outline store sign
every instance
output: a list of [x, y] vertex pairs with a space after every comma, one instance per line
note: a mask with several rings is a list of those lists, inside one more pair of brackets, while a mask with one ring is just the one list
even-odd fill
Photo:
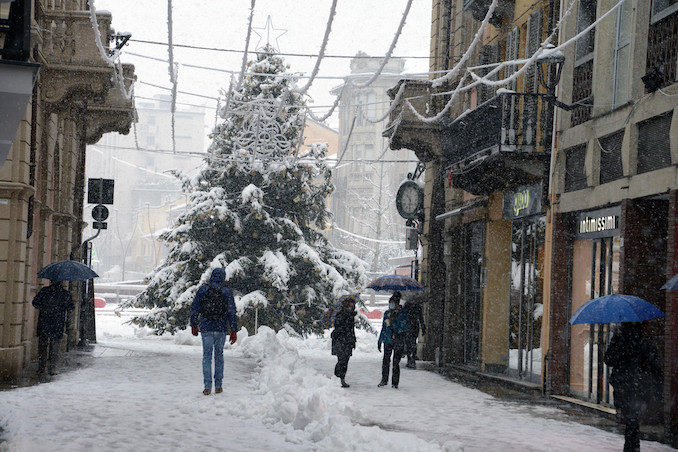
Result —
[[614, 236], [619, 234], [621, 210], [621, 206], [617, 206], [598, 210], [580, 213], [577, 224], [576, 239], [590, 239]]
[[520, 218], [536, 214], [541, 213], [542, 209], [542, 187], [541, 183], [534, 184], [520, 187], [518, 189], [504, 192], [503, 219], [513, 219]]

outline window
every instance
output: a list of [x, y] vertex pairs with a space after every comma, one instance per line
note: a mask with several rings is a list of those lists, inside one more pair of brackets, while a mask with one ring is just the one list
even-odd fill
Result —
[[585, 168], [586, 144], [581, 144], [565, 151], [566, 160], [565, 169], [565, 192], [569, 192], [579, 190], [587, 187], [587, 181]]
[[[676, 72], [678, 53], [678, 14], [676, 14], [676, 8], [671, 7], [663, 10], [662, 13], [657, 15], [658, 19], [654, 20], [654, 15], [648, 31], [648, 41], [646, 65], [646, 73], [656, 71], [662, 76], [663, 80], [660, 87], [664, 87], [670, 85], [677, 79]], [[672, 6], [678, 6], [677, 2]], [[664, 12], [671, 12], [665, 15]]]
[[[593, 57], [595, 32], [595, 28], [593, 28], [585, 35], [578, 40], [575, 45], [575, 66], [576, 66]], [[594, 22], [596, 18], [597, 0], [591, 0], [593, 1], [579, 2], [577, 22], [577, 32], [580, 33]]]
[[604, 184], [621, 178], [623, 175], [623, 170], [621, 153], [624, 134], [623, 129], [599, 140], [601, 150], [600, 161], [600, 184]]
[[[483, 46], [480, 54], [479, 63], [482, 66], [499, 62], [500, 58], [500, 53], [499, 43], [496, 44]], [[496, 95], [496, 87], [486, 85], [482, 85], [478, 88], [479, 99], [478, 103], [482, 104]], [[495, 68], [493, 67], [487, 67], [489, 68], [484, 68], [479, 71], [480, 75], [485, 76]], [[498, 79], [496, 74], [490, 77], [492, 81]]]
[[[529, 58], [539, 49], [541, 42], [543, 19], [543, 14], [542, 10], [538, 10], [531, 14], [528, 20], [527, 27], [525, 53], [525, 58]], [[524, 91], [530, 93], [537, 92], [538, 82], [536, 72], [536, 64], [530, 66], [525, 73], [524, 78]]]
[[372, 159], [376, 157], [375, 155], [374, 157], [374, 146], [371, 144], [366, 144], [364, 147], [364, 157], [367, 159]]
[[638, 174], [660, 169], [671, 165], [670, 136], [671, 114], [664, 115], [652, 118], [639, 124], [637, 166], [637, 170]]
[[629, 82], [631, 59], [631, 49], [630, 42], [632, 22], [632, 5], [630, 0], [622, 0], [623, 2], [617, 13], [616, 40], [614, 52], [613, 102], [614, 105], [619, 105], [625, 103], [629, 97]]
[[656, 22], [678, 11], [678, 0], [653, 0], [652, 5], [652, 15], [651, 19], [652, 23]]
[[376, 119], [376, 94], [373, 92], [369, 92], [366, 97], [367, 117], [373, 120]]

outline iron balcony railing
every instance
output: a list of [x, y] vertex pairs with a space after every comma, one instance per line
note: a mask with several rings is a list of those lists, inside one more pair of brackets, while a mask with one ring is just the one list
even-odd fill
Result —
[[443, 141], [443, 154], [448, 165], [452, 167], [468, 164], [486, 156], [501, 152], [522, 153], [541, 153], [550, 152], [553, 118], [551, 105], [542, 94], [502, 92], [478, 107], [442, 125]]

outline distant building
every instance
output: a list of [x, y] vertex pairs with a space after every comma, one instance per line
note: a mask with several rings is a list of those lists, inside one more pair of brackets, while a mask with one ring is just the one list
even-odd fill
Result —
[[[346, 77], [344, 84], [333, 89], [331, 93], [341, 96], [339, 107], [339, 155], [340, 163], [334, 173], [336, 189], [332, 197], [331, 210], [334, 216], [334, 230], [330, 236], [335, 246], [349, 251], [367, 261], [373, 271], [379, 271], [381, 266], [388, 266], [388, 258], [404, 254], [405, 221], [396, 212], [394, 194], [401, 181], [416, 168], [416, 163], [407, 163], [417, 159], [413, 152], [406, 150], [383, 152], [388, 149], [388, 140], [382, 137], [384, 122], [372, 122], [368, 120], [382, 117], [388, 111], [390, 99], [386, 91], [401, 80], [405, 59], [395, 58], [390, 60], [379, 77], [366, 88], [354, 87], [352, 83], [365, 82], [380, 66], [382, 59], [369, 57], [360, 51], [351, 62], [351, 74]], [[389, 251], [377, 245], [378, 242], [358, 238], [365, 237], [375, 240], [403, 241], [402, 246], [390, 246]], [[389, 162], [376, 163], [380, 158]], [[396, 159], [404, 162], [393, 163]]]
[[143, 236], [148, 234], [147, 214], [149, 210], [157, 210], [160, 206], [171, 205], [178, 199], [183, 197], [180, 182], [168, 171], [177, 170], [189, 175], [194, 174], [202, 163], [202, 156], [198, 154], [206, 149], [205, 139], [207, 135], [204, 109], [199, 107], [188, 107], [178, 106], [175, 116], [176, 153], [172, 153], [170, 97], [166, 95], [157, 95], [154, 101], [137, 101], [138, 121], [136, 125], [139, 150], [137, 150], [134, 133], [125, 136], [105, 135], [97, 145], [87, 147], [87, 177], [101, 177], [115, 179], [115, 203], [111, 208], [108, 228], [93, 243], [98, 255], [100, 271], [105, 271], [116, 265], [122, 267], [125, 279], [142, 277], [158, 263], [157, 253], [148, 256], [139, 244]]

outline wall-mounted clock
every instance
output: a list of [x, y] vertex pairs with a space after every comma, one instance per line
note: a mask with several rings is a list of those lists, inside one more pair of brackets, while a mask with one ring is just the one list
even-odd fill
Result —
[[396, 207], [401, 217], [410, 220], [418, 219], [423, 208], [424, 192], [421, 186], [416, 182], [412, 180], [407, 180], [401, 184], [397, 192], [396, 199]]

